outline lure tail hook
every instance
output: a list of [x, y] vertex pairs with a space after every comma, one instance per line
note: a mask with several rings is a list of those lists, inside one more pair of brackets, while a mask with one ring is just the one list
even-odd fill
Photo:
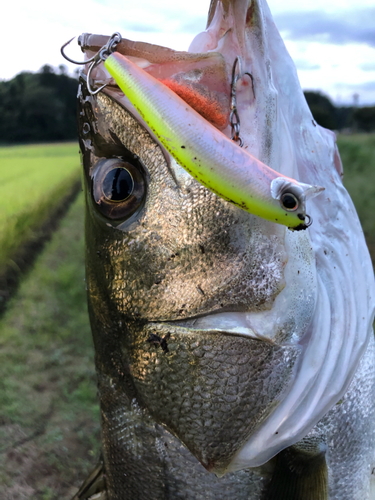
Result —
[[70, 62], [77, 65], [85, 65], [90, 64], [87, 73], [87, 89], [91, 95], [95, 95], [105, 88], [108, 84], [105, 84], [95, 90], [92, 89], [90, 83], [90, 78], [92, 70], [107, 58], [115, 49], [117, 45], [121, 42], [122, 38], [120, 33], [116, 32], [111, 35], [108, 41], [95, 55], [88, 59], [82, 62], [73, 60], [66, 55], [64, 50], [72, 41], [75, 37], [72, 38], [61, 47], [60, 51], [63, 57]]

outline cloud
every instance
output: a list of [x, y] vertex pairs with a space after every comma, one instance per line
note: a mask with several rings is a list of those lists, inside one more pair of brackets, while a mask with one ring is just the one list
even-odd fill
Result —
[[160, 27], [151, 25], [144, 24], [130, 23], [126, 23], [126, 29], [131, 31], [143, 33], [148, 32], [154, 33], [163, 31]]
[[198, 33], [197, 28], [198, 26], [203, 31], [206, 27], [206, 20], [207, 22], [206, 16], [195, 16], [190, 19], [186, 20], [186, 21], [181, 23], [180, 29], [182, 32], [191, 33]]
[[170, 32], [187, 33], [195, 34], [197, 31], [197, 26], [204, 30], [206, 21], [204, 17], [192, 17], [188, 19], [184, 18], [173, 17], [167, 18], [161, 13], [159, 15], [161, 20], [159, 23], [145, 22], [141, 23], [137, 22], [133, 23], [126, 20], [126, 29], [133, 31], [143, 33], [149, 32], [154, 33], [164, 32], [166, 29]]
[[354, 84], [339, 82], [341, 83], [336, 83], [335, 86], [338, 89], [350, 89], [351, 91], [360, 92], [369, 92], [374, 93], [375, 91], [375, 81], [369, 81], [361, 83]]
[[313, 11], [281, 13], [275, 16], [275, 21], [279, 30], [282, 31], [285, 37], [294, 40], [310, 40], [341, 45], [352, 43], [363, 43], [375, 48], [375, 27], [374, 23], [375, 15], [375, 7], [365, 8], [350, 11], [344, 11], [334, 14], [321, 11]]
[[354, 88], [359, 91], [363, 90], [364, 91], [375, 91], [375, 81], [369, 81], [359, 84], [353, 85], [352, 88]]
[[375, 62], [371, 62], [367, 63], [364, 63], [360, 65], [359, 66], [360, 69], [364, 71], [375, 71]]
[[336, 83], [335, 87], [337, 88], [344, 89], [349, 89], [358, 91], [362, 90], [367, 92], [371, 92], [375, 91], [375, 81], [369, 81], [371, 82], [355, 83]]
[[312, 63], [307, 60], [303, 59], [296, 59], [294, 62], [298, 70], [317, 70], [321, 69], [321, 65], [314, 63]]

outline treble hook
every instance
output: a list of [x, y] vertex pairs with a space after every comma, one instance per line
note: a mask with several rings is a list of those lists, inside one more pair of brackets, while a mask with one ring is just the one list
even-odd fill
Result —
[[98, 52], [93, 56], [85, 61], [81, 62], [75, 61], [70, 58], [65, 54], [64, 50], [66, 46], [68, 46], [75, 37], [72, 38], [61, 47], [60, 51], [63, 57], [71, 63], [79, 65], [83, 65], [90, 64], [87, 73], [87, 89], [91, 95], [95, 95], [108, 85], [106, 84], [102, 85], [102, 86], [94, 91], [90, 85], [90, 78], [92, 70], [108, 57], [115, 49], [118, 43], [120, 43], [122, 39], [121, 34], [115, 31], [108, 40], [107, 44], [100, 48]]
[[84, 65], [89, 63], [95, 60], [97, 57], [101, 49], [97, 52], [94, 56], [87, 60], [82, 62], [78, 62], [73, 60], [65, 54], [64, 50], [72, 41], [75, 37], [72, 37], [69, 41], [64, 44], [60, 49], [60, 51], [63, 57], [70, 62], [77, 65]]
[[[255, 99], [254, 81], [253, 76], [248, 72], [242, 72], [242, 60], [240, 56], [237, 56], [234, 62], [232, 70], [231, 95], [231, 105], [230, 122], [232, 129], [232, 135], [231, 139], [236, 142], [239, 141], [239, 146], [243, 148], [243, 141], [240, 135], [240, 120], [237, 108], [236, 86], [239, 79], [248, 74], [252, 82], [252, 88], [254, 97]], [[237, 75], [236, 72], [237, 62], [239, 66], [239, 71]]]

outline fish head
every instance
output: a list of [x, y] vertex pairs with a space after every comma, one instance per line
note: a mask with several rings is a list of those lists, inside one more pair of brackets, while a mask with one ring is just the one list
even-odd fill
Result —
[[[94, 80], [111, 84], [95, 96], [88, 92], [83, 74], [79, 92], [79, 127], [86, 201], [86, 271], [90, 313], [99, 379], [108, 378], [116, 394], [123, 394], [181, 440], [204, 466], [218, 475], [264, 463], [281, 450], [301, 439], [340, 397], [349, 383], [366, 342], [350, 343], [342, 334], [347, 313], [340, 293], [349, 271], [339, 264], [335, 275], [332, 262], [342, 262], [344, 252], [355, 260], [347, 238], [350, 233], [360, 234], [360, 226], [341, 182], [340, 162], [333, 134], [315, 125], [300, 88], [295, 68], [275, 27], [265, 0], [212, 1], [207, 30], [192, 42], [192, 53], [175, 53], [171, 59], [178, 62], [187, 100], [186, 81], [193, 81], [194, 64], [200, 64], [212, 52], [225, 70], [220, 89], [207, 86], [197, 93], [217, 101], [230, 89], [230, 77], [235, 58], [240, 56], [242, 77], [237, 92], [244, 148], [278, 172], [326, 188], [323, 202], [310, 202], [315, 224], [307, 231], [295, 232], [246, 212], [220, 198], [191, 177], [165, 149], [145, 120], [100, 66], [91, 73]], [[154, 74], [161, 73], [172, 64], [157, 47], [151, 55], [148, 47], [132, 46], [132, 57]], [[232, 132], [227, 118], [215, 123], [229, 137]], [[368, 300], [350, 314], [356, 317], [368, 309]], [[339, 370], [332, 390], [328, 378]], [[105, 393], [101, 402], [104, 415], [108, 405]], [[342, 307], [343, 318], [338, 319], [337, 308]], [[214, 120], [210, 111], [205, 119]]]

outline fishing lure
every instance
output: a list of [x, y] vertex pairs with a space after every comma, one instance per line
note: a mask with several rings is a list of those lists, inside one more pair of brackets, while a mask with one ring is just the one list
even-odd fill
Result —
[[89, 92], [94, 95], [103, 89], [105, 85], [94, 91], [90, 88], [90, 76], [93, 68], [103, 61], [107, 70], [147, 124], [176, 161], [197, 180], [220, 197], [248, 212], [270, 221], [284, 225], [294, 230], [306, 229], [313, 222], [306, 212], [306, 200], [318, 194], [324, 188], [302, 183], [278, 173], [241, 148], [206, 120], [183, 100], [167, 87], [121, 54], [114, 51], [117, 43], [121, 40], [121, 36], [116, 32], [98, 53], [86, 62], [91, 62], [87, 76]]

